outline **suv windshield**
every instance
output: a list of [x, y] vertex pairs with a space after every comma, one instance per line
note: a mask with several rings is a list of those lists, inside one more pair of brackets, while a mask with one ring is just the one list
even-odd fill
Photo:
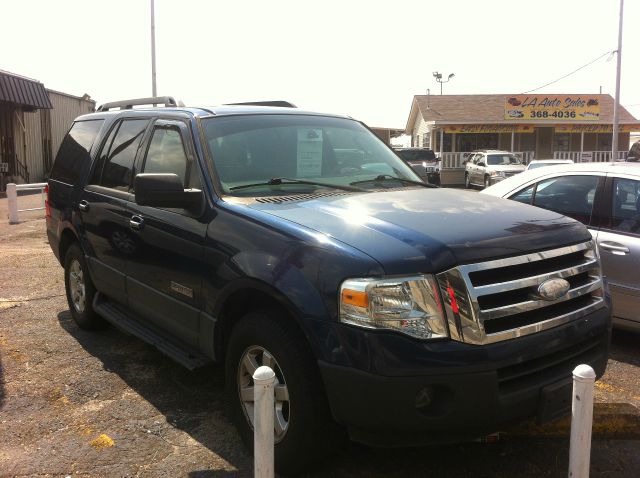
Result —
[[[378, 138], [358, 122], [346, 119], [311, 115], [276, 114], [272, 115], [261, 114], [257, 115], [242, 115], [203, 119], [203, 124], [207, 145], [224, 192], [239, 195], [263, 195], [288, 194], [294, 192], [312, 192], [320, 188], [335, 188], [343, 189], [356, 181], [370, 181], [382, 175], [386, 175], [413, 181], [420, 181], [411, 168], [404, 163]], [[412, 186], [402, 181], [384, 181], [384, 187]], [[372, 181], [370, 185], [362, 182], [362, 188], [380, 188], [380, 182]], [[286, 181], [273, 181], [274, 178], [286, 178]]]
[[504, 154], [491, 154], [487, 156], [487, 165], [518, 165], [522, 163], [516, 156]]
[[428, 162], [436, 161], [436, 157], [434, 152], [429, 149], [418, 150], [420, 149], [414, 149], [412, 150], [395, 150], [396, 154], [406, 161], [410, 162], [413, 161], [430, 161]]

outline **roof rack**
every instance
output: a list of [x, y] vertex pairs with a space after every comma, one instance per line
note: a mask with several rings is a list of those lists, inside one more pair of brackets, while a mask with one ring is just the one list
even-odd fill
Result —
[[257, 101], [251, 102], [229, 103], [225, 105], [234, 106], [240, 106], [244, 105], [249, 106], [265, 106], [278, 107], [293, 108], [297, 108], [295, 105], [287, 101], [281, 100], [274, 100], [270, 101]]
[[178, 103], [172, 96], [162, 96], [160, 97], [152, 97], [133, 99], [106, 103], [99, 106], [97, 110], [99, 112], [108, 111], [115, 108], [120, 108], [120, 110], [127, 109], [132, 109], [133, 106], [148, 105], [161, 105], [165, 107], [169, 107], [184, 106]]

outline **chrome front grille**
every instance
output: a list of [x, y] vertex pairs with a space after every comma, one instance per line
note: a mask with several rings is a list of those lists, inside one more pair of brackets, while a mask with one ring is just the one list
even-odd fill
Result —
[[[593, 242], [589, 241], [581, 244], [519, 256], [456, 267], [437, 276], [444, 301], [451, 337], [455, 340], [467, 343], [480, 344], [492, 343], [542, 331], [581, 317], [604, 306], [602, 275]], [[543, 298], [539, 291], [542, 284], [550, 284], [550, 279], [562, 279], [568, 282], [568, 291], [555, 298]]]

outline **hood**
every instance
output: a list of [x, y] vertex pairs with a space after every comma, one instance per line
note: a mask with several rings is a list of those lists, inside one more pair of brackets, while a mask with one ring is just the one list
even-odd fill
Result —
[[557, 213], [508, 200], [455, 189], [425, 189], [421, 188], [334, 196], [275, 204], [254, 202], [249, 207], [330, 236], [363, 252], [378, 261], [389, 275], [422, 272], [440, 272], [455, 265], [520, 254], [589, 240], [591, 236], [583, 225]]
[[487, 168], [495, 171], [514, 172], [521, 172], [525, 170], [526, 169], [526, 165], [517, 165], [513, 164], [515, 165], [491, 165]]

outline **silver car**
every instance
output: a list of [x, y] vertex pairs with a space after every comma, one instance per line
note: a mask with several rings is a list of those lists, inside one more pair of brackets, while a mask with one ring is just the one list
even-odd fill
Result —
[[465, 187], [478, 186], [487, 187], [506, 178], [524, 171], [526, 167], [516, 155], [507, 151], [493, 150], [486, 150], [473, 153], [465, 164]]
[[481, 193], [507, 198], [551, 210], [573, 218], [587, 225], [597, 244], [604, 274], [608, 277], [613, 303], [614, 326], [621, 328], [640, 331], [640, 163], [585, 163], [553, 166], [527, 171], [486, 189]]
[[556, 159], [543, 159], [541, 160], [534, 160], [530, 161], [526, 168], [526, 170], [536, 169], [542, 167], [546, 167], [555, 165], [566, 164], [573, 164], [573, 160], [567, 159], [568, 160]]

